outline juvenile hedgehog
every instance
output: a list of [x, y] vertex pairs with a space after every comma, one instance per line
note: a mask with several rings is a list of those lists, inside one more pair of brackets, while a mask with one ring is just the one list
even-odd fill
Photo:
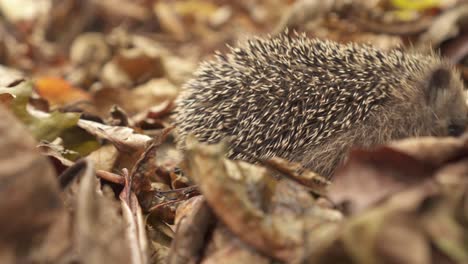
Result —
[[278, 36], [266, 39], [256, 38], [231, 49], [228, 55], [217, 53], [215, 60], [203, 63], [192, 80], [187, 83], [176, 103], [175, 123], [178, 133], [178, 145], [183, 149], [186, 136], [191, 133], [201, 142], [215, 143], [226, 137], [230, 140], [230, 158], [254, 161], [275, 156], [302, 163], [306, 167], [329, 178], [337, 165], [343, 161], [350, 146], [366, 147], [406, 137], [459, 135], [465, 130], [468, 109], [466, 105], [462, 82], [450, 65], [433, 54], [406, 53], [400, 50], [382, 51], [370, 46], [354, 44], [343, 45], [329, 41], [308, 38], [304, 35], [289, 36], [285, 33]]

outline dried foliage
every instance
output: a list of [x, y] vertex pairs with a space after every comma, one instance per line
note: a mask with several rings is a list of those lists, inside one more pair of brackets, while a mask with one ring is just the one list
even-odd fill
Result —
[[191, 77], [200, 62], [239, 40], [256, 35], [277, 34], [287, 28], [305, 33], [310, 37], [324, 38], [342, 42], [368, 42], [382, 49], [396, 48], [438, 53], [456, 65], [466, 84], [468, 80], [468, 4], [461, 0], [412, 1], [408, 0], [269, 0], [265, 1], [183, 0], [0, 0], [0, 64], [0, 263], [377, 263], [468, 263], [468, 134], [455, 138], [412, 138], [367, 149], [354, 149], [330, 181], [298, 164], [277, 157], [254, 164], [226, 159], [226, 143], [205, 145], [190, 137], [184, 154], [175, 148], [171, 114], [182, 85]]

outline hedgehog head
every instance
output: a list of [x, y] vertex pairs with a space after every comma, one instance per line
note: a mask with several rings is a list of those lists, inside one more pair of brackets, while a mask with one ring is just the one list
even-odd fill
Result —
[[468, 107], [462, 81], [457, 77], [453, 70], [448, 67], [439, 67], [430, 72], [428, 80], [426, 84], [426, 99], [432, 111], [432, 116], [435, 121], [433, 125], [433, 131], [436, 136], [459, 136], [466, 130], [468, 118]]

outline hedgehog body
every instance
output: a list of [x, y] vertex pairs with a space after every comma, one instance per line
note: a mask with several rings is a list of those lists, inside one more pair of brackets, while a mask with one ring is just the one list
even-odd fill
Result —
[[306, 167], [327, 177], [331, 176], [336, 166], [342, 162], [351, 147], [367, 147], [401, 138], [433, 135], [442, 136], [461, 133], [465, 128], [467, 112], [462, 82], [449, 65], [434, 54], [406, 53], [400, 50], [382, 51], [370, 46], [355, 44], [344, 45], [329, 41], [310, 39], [303, 35], [292, 36], [283, 34], [266, 39], [258, 38], [250, 40], [230, 49], [228, 54], [217, 53], [214, 60], [204, 62], [191, 80], [185, 84], [176, 104], [175, 122], [178, 136], [178, 145], [183, 149], [186, 136], [191, 133], [202, 142], [215, 143], [227, 137], [231, 147], [229, 154], [231, 158], [252, 161], [276, 156], [301, 163]]

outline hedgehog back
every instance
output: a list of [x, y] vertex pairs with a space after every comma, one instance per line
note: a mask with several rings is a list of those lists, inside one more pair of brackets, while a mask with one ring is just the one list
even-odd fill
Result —
[[[367, 118], [389, 104], [407, 100], [421, 92], [415, 84], [431, 65], [440, 63], [436, 57], [404, 53], [398, 50], [384, 52], [369, 46], [354, 44], [343, 45], [334, 42], [307, 38], [303, 35], [294, 37], [284, 34], [270, 39], [253, 39], [232, 48], [228, 54], [217, 53], [214, 60], [203, 63], [193, 78], [185, 85], [177, 103], [175, 121], [178, 134], [179, 145], [182, 149], [187, 134], [191, 133], [202, 142], [215, 143], [226, 137], [230, 137], [231, 149], [230, 157], [251, 160], [251, 157], [262, 158], [277, 156], [292, 160], [300, 159], [299, 153], [318, 146], [337, 135], [365, 123]], [[415, 87], [413, 92], [400, 91], [394, 87]]]

